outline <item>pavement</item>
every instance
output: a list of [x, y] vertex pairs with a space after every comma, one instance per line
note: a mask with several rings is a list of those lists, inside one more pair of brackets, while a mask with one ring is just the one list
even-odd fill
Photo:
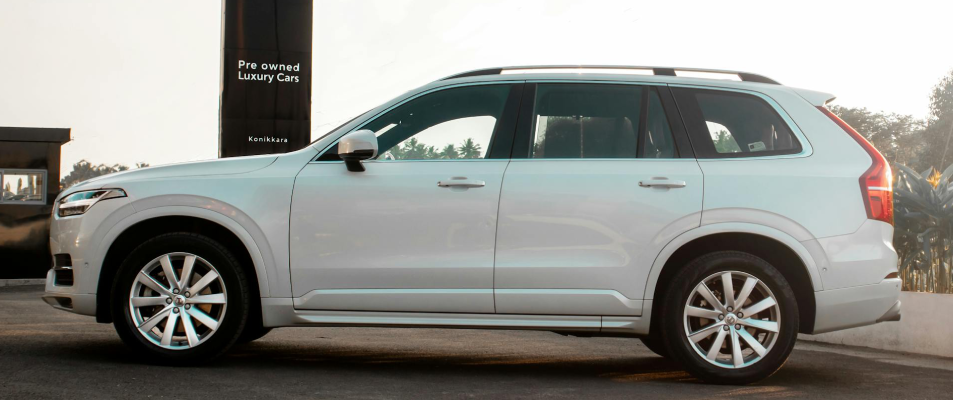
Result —
[[651, 353], [636, 339], [614, 338], [570, 338], [547, 332], [415, 329], [343, 328], [278, 328], [259, 341], [236, 347], [217, 360], [200, 367], [153, 366], [136, 359], [120, 341], [111, 325], [98, 324], [91, 318], [55, 310], [39, 300], [42, 286], [0, 287], [0, 398], [31, 399], [60, 398], [217, 398], [230, 399], [261, 398], [354, 398], [359, 399], [422, 398], [680, 398], [684, 399], [732, 397], [747, 398], [951, 398], [950, 384], [953, 380], [953, 359], [799, 342], [786, 365], [772, 377], [754, 386], [721, 386], [704, 384], [690, 377], [674, 363]]

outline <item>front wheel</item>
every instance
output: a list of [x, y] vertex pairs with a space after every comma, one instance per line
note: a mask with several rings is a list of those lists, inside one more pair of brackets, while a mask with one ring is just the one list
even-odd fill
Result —
[[119, 336], [147, 362], [185, 364], [207, 361], [223, 353], [236, 342], [245, 325], [249, 311], [249, 288], [240, 264], [228, 249], [208, 237], [190, 233], [181, 232], [160, 235], [143, 243], [131, 252], [120, 268], [115, 279], [111, 298], [114, 323]]
[[733, 251], [722, 251], [699, 257], [686, 266], [672, 282], [665, 295], [661, 313], [661, 327], [667, 350], [692, 375], [708, 383], [723, 384], [749, 384], [766, 378], [778, 370], [787, 359], [795, 344], [799, 321], [796, 299], [787, 281], [777, 269], [764, 260], [748, 253]]

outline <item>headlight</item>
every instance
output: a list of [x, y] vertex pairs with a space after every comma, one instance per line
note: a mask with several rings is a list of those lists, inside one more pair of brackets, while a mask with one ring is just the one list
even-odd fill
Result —
[[59, 201], [57, 213], [59, 217], [64, 217], [84, 214], [87, 210], [99, 201], [108, 199], [126, 197], [126, 193], [120, 189], [100, 189], [98, 190], [90, 190], [77, 192], [63, 198]]

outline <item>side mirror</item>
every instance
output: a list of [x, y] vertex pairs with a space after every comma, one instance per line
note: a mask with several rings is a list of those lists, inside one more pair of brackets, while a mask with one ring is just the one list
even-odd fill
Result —
[[377, 138], [373, 131], [369, 130], [359, 130], [346, 135], [339, 141], [338, 148], [339, 157], [344, 161], [348, 170], [354, 172], [362, 172], [366, 170], [360, 161], [370, 159], [376, 157], [378, 152], [378, 145]]

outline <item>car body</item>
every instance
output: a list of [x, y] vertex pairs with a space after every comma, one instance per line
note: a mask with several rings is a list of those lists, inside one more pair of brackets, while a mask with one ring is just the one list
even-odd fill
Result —
[[[631, 74], [632, 67], [573, 69], [546, 67], [523, 67], [475, 71], [430, 83], [372, 109], [296, 152], [150, 167], [96, 178], [62, 191], [51, 224], [51, 248], [57, 263], [48, 275], [45, 298], [52, 306], [117, 324], [109, 305], [124, 295], [113, 290], [115, 275], [136, 245], [163, 232], [194, 231], [217, 241], [234, 254], [248, 278], [252, 302], [250, 322], [265, 328], [296, 326], [358, 326], [535, 329], [578, 335], [614, 335], [656, 338], [664, 294], [693, 259], [720, 250], [740, 251], [761, 258], [781, 273], [796, 301], [797, 332], [814, 334], [899, 319], [897, 256], [892, 245], [893, 221], [873, 214], [862, 176], [868, 176], [878, 157], [821, 108], [833, 95], [787, 87], [754, 74], [734, 73], [741, 81], [687, 77], [668, 69], [648, 69], [655, 74]], [[81, 215], [59, 216], [59, 206], [72, 195], [97, 190], [119, 190], [123, 194], [93, 203]], [[345, 168], [342, 138], [361, 131], [375, 133], [362, 139], [381, 142], [381, 157], [355, 155]], [[404, 131], [416, 137], [455, 137], [445, 143], [470, 148], [443, 152], [408, 140]], [[462, 133], [486, 133], [475, 153]]]

